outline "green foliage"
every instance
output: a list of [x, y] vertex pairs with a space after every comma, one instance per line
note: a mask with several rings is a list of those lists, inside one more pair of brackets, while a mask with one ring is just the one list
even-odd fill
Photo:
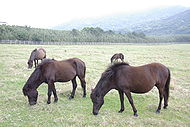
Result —
[[34, 41], [38, 41], [49, 42], [47, 41], [54, 42], [136, 42], [141, 41], [139, 42], [146, 41], [147, 39], [144, 33], [138, 33], [134, 32], [134, 33], [121, 34], [115, 33], [116, 32], [110, 30], [106, 31], [98, 27], [95, 28], [91, 27], [86, 27], [81, 30], [73, 29], [70, 31], [59, 30], [41, 29], [35, 28], [31, 28], [27, 26], [23, 27], [24, 26], [14, 26], [4, 25], [0, 25], [0, 32], [1, 30], [0, 40], [23, 40]]
[[35, 41], [39, 43], [42, 42], [103, 42], [124, 43], [149, 43], [170, 42], [190, 42], [190, 36], [189, 34], [183, 35], [177, 35], [157, 36], [147, 36], [142, 32], [138, 33], [138, 32], [118, 33], [115, 32], [111, 30], [105, 31], [102, 29], [98, 27], [95, 28], [91, 27], [86, 27], [81, 30], [73, 29], [70, 31], [61, 30], [41, 29], [37, 28], [33, 28], [26, 26], [18, 26], [0, 25], [0, 32], [1, 32], [0, 36], [0, 40], [18, 40]]

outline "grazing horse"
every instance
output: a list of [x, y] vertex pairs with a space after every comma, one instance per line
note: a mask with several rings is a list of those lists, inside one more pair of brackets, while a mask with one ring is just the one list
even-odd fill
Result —
[[118, 61], [118, 59], [121, 59], [122, 62], [124, 62], [124, 55], [121, 53], [117, 53], [113, 55], [110, 60], [111, 60], [111, 63], [115, 62], [113, 61]]
[[57, 82], [67, 82], [71, 80], [72, 81], [73, 89], [70, 97], [68, 98], [70, 99], [74, 98], [75, 92], [77, 86], [76, 77], [78, 77], [81, 83], [81, 85], [83, 89], [83, 97], [86, 97], [86, 85], [85, 76], [86, 68], [85, 63], [81, 60], [77, 58], [71, 58], [73, 59], [69, 59], [61, 61], [57, 61], [53, 59], [49, 59], [44, 61], [40, 64], [37, 67], [31, 75], [27, 81], [23, 88], [23, 94], [28, 97], [29, 104], [32, 105], [36, 104], [37, 102], [38, 93], [37, 88], [44, 82], [48, 84], [48, 99], [47, 103], [50, 104], [51, 102], [51, 95], [53, 91], [54, 98], [54, 102], [56, 102], [59, 100], [58, 99], [54, 83]]
[[46, 58], [46, 51], [42, 48], [38, 48], [40, 49], [34, 49], [31, 53], [30, 57], [28, 61], [28, 68], [32, 68], [33, 64], [33, 60], [35, 64], [35, 69], [38, 64], [38, 60], [42, 60], [42, 59]]
[[107, 69], [102, 75], [96, 86], [92, 91], [91, 95], [91, 99], [93, 103], [93, 115], [97, 115], [100, 109], [104, 102], [104, 97], [111, 89], [115, 89], [118, 90], [120, 98], [121, 106], [120, 113], [124, 111], [124, 92], [127, 97], [132, 107], [134, 114], [134, 116], [138, 116], [137, 111], [137, 109], [135, 108], [131, 94], [131, 92], [133, 93], [137, 93], [141, 94], [149, 92], [155, 85], [158, 88], [160, 101], [156, 112], [159, 113], [161, 109], [162, 98], [163, 99], [164, 97], [164, 106], [165, 110], [168, 105], [169, 90], [170, 78], [170, 72], [168, 68], [163, 65], [159, 63], [153, 63], [141, 66], [135, 67], [130, 65], [126, 63], [117, 63], [113, 65], [107, 68]]

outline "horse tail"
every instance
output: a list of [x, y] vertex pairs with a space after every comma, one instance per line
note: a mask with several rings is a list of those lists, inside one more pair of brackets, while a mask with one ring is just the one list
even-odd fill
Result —
[[169, 91], [170, 82], [171, 78], [170, 70], [167, 68], [168, 70], [168, 76], [165, 86], [165, 95], [164, 99], [165, 97], [164, 107], [165, 109], [168, 105]]
[[45, 49], [42, 48], [43, 51], [45, 55], [44, 58], [46, 58], [46, 53]]
[[79, 75], [83, 77], [84, 78], [85, 78], [86, 68], [85, 63], [82, 61], [78, 59], [78, 60], [75, 61], [74, 63], [75, 63], [77, 75]]

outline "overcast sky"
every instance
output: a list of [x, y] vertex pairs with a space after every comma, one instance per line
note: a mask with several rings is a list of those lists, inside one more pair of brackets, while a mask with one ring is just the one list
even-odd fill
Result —
[[156, 7], [168, 6], [177, 5], [181, 5], [186, 7], [190, 7], [190, 0], [0, 0], [1, 7], [0, 8], [0, 21], [3, 22], [7, 22], [7, 24], [14, 25], [26, 25], [34, 27], [47, 28], [70, 21], [74, 19], [86, 18], [93, 17], [100, 17], [113, 14], [128, 12], [134, 12]]

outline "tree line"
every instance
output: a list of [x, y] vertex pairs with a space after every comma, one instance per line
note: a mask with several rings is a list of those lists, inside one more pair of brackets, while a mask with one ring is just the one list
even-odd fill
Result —
[[2, 24], [4, 25], [0, 25], [0, 40], [19, 40], [28, 41], [57, 42], [104, 42], [125, 43], [138, 43], [159, 42], [180, 42], [189, 41], [190, 43], [190, 35], [170, 36], [159, 37], [155, 36], [149, 36], [147, 37], [144, 33], [130, 32], [124, 34], [110, 30], [106, 31], [98, 27], [94, 28], [95, 27], [86, 27], [81, 30], [74, 29], [70, 30], [56, 30], [48, 29], [32, 28], [28, 26], [18, 26], [12, 25], [14, 26]]

